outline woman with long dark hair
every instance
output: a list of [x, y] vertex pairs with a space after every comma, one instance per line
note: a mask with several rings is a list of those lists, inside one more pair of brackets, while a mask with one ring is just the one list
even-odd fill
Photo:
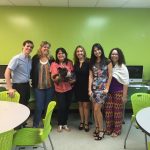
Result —
[[107, 98], [107, 95], [109, 88], [112, 76], [112, 65], [110, 60], [105, 57], [104, 51], [102, 47], [99, 43], [97, 43], [92, 46], [90, 65], [89, 78], [89, 95], [91, 98], [93, 105], [94, 116], [95, 124], [96, 128], [93, 134], [93, 135], [95, 138], [95, 140], [101, 140], [103, 137], [104, 139], [103, 121], [103, 116], [101, 111], [102, 107], [105, 102]]

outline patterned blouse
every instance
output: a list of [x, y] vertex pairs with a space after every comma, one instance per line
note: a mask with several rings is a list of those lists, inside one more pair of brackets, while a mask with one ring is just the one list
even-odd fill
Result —
[[50, 72], [49, 67], [50, 69], [50, 65], [48, 61], [45, 63], [44, 63], [40, 61], [39, 66], [39, 77], [38, 88], [41, 89], [46, 89], [51, 87]]

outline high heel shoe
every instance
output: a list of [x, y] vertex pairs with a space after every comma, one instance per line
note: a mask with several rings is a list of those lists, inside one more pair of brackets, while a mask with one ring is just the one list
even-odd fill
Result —
[[84, 123], [81, 122], [78, 128], [79, 130], [83, 130], [84, 126]]
[[88, 132], [89, 130], [89, 125], [88, 124], [84, 124], [84, 128], [85, 132]]
[[99, 131], [99, 135], [98, 133], [97, 136], [96, 135], [95, 140], [102, 140], [104, 137], [105, 132], [103, 131]]
[[96, 137], [99, 133], [99, 127], [96, 127], [94, 133], [93, 131], [93, 136]]

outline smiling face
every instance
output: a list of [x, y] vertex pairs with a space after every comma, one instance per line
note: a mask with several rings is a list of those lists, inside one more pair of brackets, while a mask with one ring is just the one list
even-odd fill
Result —
[[78, 47], [80, 48], [77, 48], [76, 53], [77, 58], [78, 56], [78, 59], [84, 59], [85, 55], [85, 54], [82, 48]]
[[119, 58], [117, 50], [113, 50], [111, 54], [111, 59], [114, 64], [116, 64], [118, 62]]
[[102, 53], [102, 51], [96, 47], [94, 49], [94, 55], [98, 58], [100, 58]]
[[23, 54], [24, 52], [25, 56], [30, 56], [28, 55], [32, 52], [33, 46], [33, 44], [29, 43], [26, 43], [23, 47]]
[[42, 46], [41, 49], [41, 53], [44, 55], [48, 55], [49, 53], [50, 45], [48, 44], [46, 44]]
[[65, 53], [63, 53], [60, 49], [58, 53], [57, 52], [57, 57], [60, 62], [63, 62], [64, 61], [66, 57]]

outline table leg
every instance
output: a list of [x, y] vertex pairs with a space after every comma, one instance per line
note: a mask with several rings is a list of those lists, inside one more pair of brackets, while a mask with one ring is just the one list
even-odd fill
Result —
[[146, 150], [148, 150], [147, 139], [147, 135], [145, 133], [145, 140]]

